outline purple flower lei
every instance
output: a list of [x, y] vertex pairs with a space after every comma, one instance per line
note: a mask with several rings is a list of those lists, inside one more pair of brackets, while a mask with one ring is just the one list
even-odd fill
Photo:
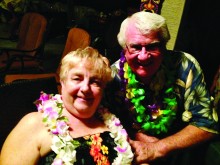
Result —
[[[62, 112], [64, 108], [62, 99], [60, 94], [55, 95], [51, 94], [47, 94], [43, 92], [41, 92], [40, 98], [34, 102], [37, 106], [38, 112], [42, 113], [43, 118], [43, 122], [48, 129], [52, 136], [52, 143], [51, 148], [57, 155], [52, 164], [53, 165], [64, 165], [73, 164], [77, 161], [76, 158], [76, 148], [81, 144], [76, 140], [74, 140], [71, 136], [69, 131], [68, 118], [64, 116]], [[117, 153], [117, 157], [114, 159], [113, 164], [117, 164], [130, 165], [133, 160], [134, 155], [131, 148], [130, 144], [128, 142], [128, 135], [126, 131], [123, 127], [119, 119], [113, 114], [109, 112], [107, 108], [100, 106], [97, 111], [100, 116], [105, 124], [109, 129], [111, 138], [113, 138], [116, 145], [115, 149]]]
[[120, 75], [122, 85], [121, 90], [125, 95], [125, 103], [128, 105], [133, 105], [130, 109], [131, 111], [135, 110], [136, 119], [135, 123], [136, 123], [141, 126], [141, 131], [145, 132], [145, 131], [149, 132], [153, 134], [159, 134], [163, 132], [167, 132], [169, 127], [170, 127], [171, 123], [175, 118], [176, 113], [175, 111], [177, 104], [176, 97], [173, 97], [174, 90], [173, 87], [169, 87], [169, 88], [165, 90], [165, 94], [171, 97], [164, 97], [163, 102], [165, 106], [163, 110], [161, 106], [161, 105], [155, 103], [146, 107], [142, 105], [141, 101], [145, 99], [145, 90], [139, 87], [140, 82], [136, 79], [136, 76], [128, 65], [123, 51], [122, 50], [121, 54], [119, 66], [120, 67], [119, 72], [119, 77]]

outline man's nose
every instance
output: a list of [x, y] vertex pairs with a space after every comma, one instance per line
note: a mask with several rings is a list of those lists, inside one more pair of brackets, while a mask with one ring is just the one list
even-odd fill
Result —
[[145, 47], [143, 46], [140, 52], [139, 51], [138, 59], [141, 60], [145, 60], [149, 58], [150, 58], [151, 54], [147, 51]]

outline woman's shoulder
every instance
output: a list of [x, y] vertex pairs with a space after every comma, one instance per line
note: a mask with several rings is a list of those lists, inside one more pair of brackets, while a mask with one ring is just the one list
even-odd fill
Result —
[[24, 116], [22, 118], [19, 123], [23, 124], [23, 122], [26, 126], [30, 127], [34, 126], [41, 125], [40, 123], [43, 123], [38, 121], [42, 121], [42, 115], [38, 112], [31, 112], [29, 113], [28, 113]]
[[32, 138], [36, 137], [40, 138], [39, 137], [44, 134], [44, 135], [46, 134], [42, 132], [47, 132], [47, 130], [42, 121], [42, 117], [40, 113], [38, 112], [31, 112], [22, 117], [15, 127], [13, 129], [11, 132], [11, 134], [15, 135], [18, 134], [23, 134], [25, 136], [29, 137], [31, 134]]
[[38, 144], [40, 151], [41, 154], [44, 155], [50, 150], [51, 140], [51, 136], [47, 130], [47, 128], [44, 124], [43, 122], [42, 113], [36, 112], [32, 112], [27, 114], [20, 120], [20, 121], [16, 127], [18, 127], [16, 131], [20, 133], [23, 132], [24, 136], [26, 134], [27, 139], [30, 138], [29, 140], [31, 140], [35, 141], [36, 144]]
[[14, 133], [22, 133], [24, 135], [32, 134], [32, 136], [38, 136], [39, 132], [43, 132], [45, 128], [43, 127], [45, 127], [42, 121], [42, 118], [40, 113], [38, 112], [32, 112], [30, 113], [29, 113], [22, 117], [18, 123], [17, 124], [12, 131]]
[[[2, 161], [21, 162], [19, 163], [24, 164], [23, 159], [24, 160], [29, 164], [33, 164], [33, 161], [37, 161], [41, 155], [46, 155], [51, 149], [50, 150], [51, 141], [50, 136], [46, 129], [42, 123], [42, 121], [41, 114], [37, 112], [32, 112], [25, 115], [12, 130], [6, 139], [2, 148], [2, 154], [5, 158], [6, 159]], [[7, 156], [9, 153], [13, 155], [16, 154], [16, 156], [12, 160], [7, 158]], [[28, 158], [26, 159], [23, 158], [27, 156]]]

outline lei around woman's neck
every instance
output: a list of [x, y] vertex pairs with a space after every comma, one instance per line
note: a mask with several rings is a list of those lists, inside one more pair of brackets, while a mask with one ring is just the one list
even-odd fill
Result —
[[[121, 90], [125, 93], [125, 103], [128, 105], [132, 104], [133, 106], [130, 107], [130, 111], [136, 116], [134, 123], [135, 127], [139, 129], [139, 131], [147, 132], [153, 134], [166, 133], [171, 125], [172, 121], [175, 120], [177, 103], [174, 88], [172, 85], [173, 75], [169, 75], [169, 80], [165, 81], [164, 77], [164, 73], [168, 74], [166, 68], [161, 68], [156, 74], [150, 85], [151, 90], [155, 93], [151, 96], [154, 99], [158, 98], [157, 95], [163, 95], [163, 100], [155, 100], [155, 103], [147, 106], [143, 105], [143, 102], [146, 98], [146, 94], [147, 94], [141, 83], [136, 79], [136, 75], [132, 71], [130, 67], [127, 63], [123, 52], [121, 52], [121, 56], [119, 66], [120, 67], [119, 74], [122, 84]], [[167, 89], [162, 89], [165, 87]], [[162, 94], [162, 90], [164, 93]]]
[[[73, 164], [77, 161], [76, 158], [76, 148], [80, 146], [80, 143], [76, 140], [73, 139], [70, 135], [68, 123], [68, 119], [65, 115], [64, 117], [62, 112], [64, 108], [63, 106], [63, 102], [60, 95], [50, 95], [42, 92], [40, 98], [36, 102], [37, 107], [39, 112], [43, 113], [43, 122], [47, 127], [52, 136], [52, 143], [51, 148], [57, 155], [53, 162], [53, 165], [69, 165]], [[117, 156], [113, 161], [112, 165], [116, 165], [120, 164], [127, 165], [131, 165], [133, 158], [133, 154], [130, 146], [128, 142], [128, 136], [126, 131], [121, 124], [119, 119], [115, 115], [111, 113], [104, 107], [99, 107], [98, 113], [103, 121], [110, 131], [110, 135], [114, 140], [116, 147], [113, 149], [117, 152]], [[104, 160], [98, 160], [101, 161], [106, 161]]]

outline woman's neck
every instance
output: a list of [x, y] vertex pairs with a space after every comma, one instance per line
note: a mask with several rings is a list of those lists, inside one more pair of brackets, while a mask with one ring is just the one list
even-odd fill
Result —
[[103, 121], [99, 119], [94, 115], [92, 117], [84, 119], [83, 118], [79, 118], [75, 116], [70, 113], [65, 109], [64, 108], [63, 113], [66, 117], [68, 117], [69, 122], [68, 123], [68, 124], [70, 128], [70, 133], [73, 138], [80, 137], [97, 133], [102, 133], [100, 132], [108, 131], [108, 130]]

